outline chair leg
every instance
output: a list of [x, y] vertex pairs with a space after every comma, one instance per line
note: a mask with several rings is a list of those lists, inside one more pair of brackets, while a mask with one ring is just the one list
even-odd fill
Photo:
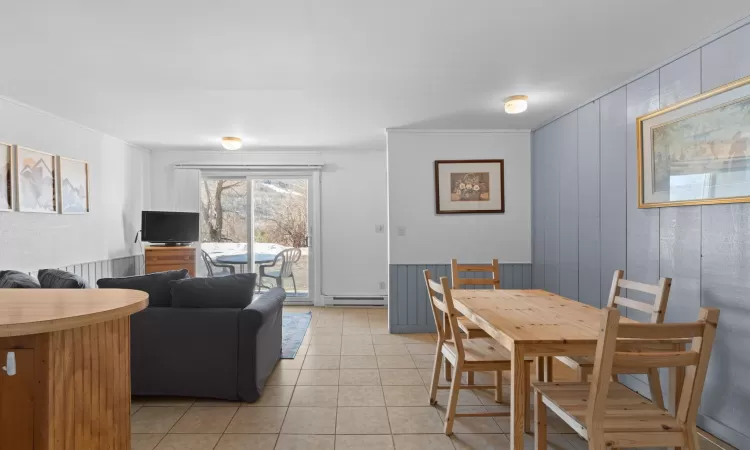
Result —
[[294, 291], [295, 295], [297, 294], [296, 281], [294, 277], [294, 275], [292, 272], [291, 276], [293, 283]]
[[495, 402], [502, 403], [503, 399], [502, 386], [502, 371], [499, 370], [494, 372], [495, 390]]
[[262, 285], [263, 280], [263, 276], [261, 275], [259, 275], [257, 281], [257, 293], [260, 293]]
[[439, 342], [436, 349], [435, 360], [434, 358], [433, 375], [431, 380], [430, 395], [430, 405], [436, 405], [437, 403], [436, 397], [437, 395], [441, 367], [442, 365], [442, 342]]
[[453, 427], [459, 392], [462, 375], [461, 370], [461, 366], [460, 362], [454, 367], [454, 371], [452, 379], [448, 405], [446, 410], [444, 430], [444, 434], [449, 436], [453, 434]]
[[652, 401], [656, 404], [659, 408], [664, 409], [664, 403], [663, 396], [658, 368], [649, 368], [648, 371], [648, 380], [650, 388]]
[[543, 401], [543, 397], [540, 392], [535, 390], [534, 395], [535, 402], [534, 403], [535, 428], [534, 441], [536, 450], [547, 450], [547, 408]]
[[698, 435], [696, 426], [694, 424], [686, 426], [684, 441], [685, 439], [685, 447], [682, 447], [683, 450], [700, 450], [700, 439]]

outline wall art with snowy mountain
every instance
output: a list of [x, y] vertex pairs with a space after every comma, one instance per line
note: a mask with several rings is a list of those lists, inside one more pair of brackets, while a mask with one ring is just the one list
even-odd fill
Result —
[[16, 159], [18, 191], [18, 210], [22, 212], [57, 213], [55, 159], [54, 155], [22, 147], [17, 147]]
[[13, 208], [13, 198], [12, 167], [12, 147], [9, 145], [0, 143], [0, 211], [11, 211]]
[[59, 174], [61, 181], [60, 185], [61, 205], [61, 212], [64, 214], [81, 214], [89, 212], [89, 185], [88, 162], [76, 160], [63, 157], [59, 157]]

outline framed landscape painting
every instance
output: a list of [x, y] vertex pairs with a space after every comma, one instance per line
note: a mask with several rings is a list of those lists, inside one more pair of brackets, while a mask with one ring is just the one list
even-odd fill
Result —
[[15, 161], [18, 192], [18, 210], [22, 212], [57, 213], [55, 159], [54, 155], [22, 147], [17, 147]]
[[0, 211], [12, 211], [14, 204], [13, 162], [13, 153], [11, 145], [0, 143]]
[[60, 193], [61, 204], [60, 207], [62, 214], [83, 214], [90, 212], [89, 203], [89, 170], [87, 162], [63, 157], [58, 157], [59, 163]]
[[723, 203], [750, 202], [750, 76], [639, 118], [636, 123], [638, 152], [638, 195], [640, 208]]
[[435, 182], [435, 201], [437, 214], [460, 214], [505, 213], [504, 196], [504, 160], [439, 160], [434, 162]]

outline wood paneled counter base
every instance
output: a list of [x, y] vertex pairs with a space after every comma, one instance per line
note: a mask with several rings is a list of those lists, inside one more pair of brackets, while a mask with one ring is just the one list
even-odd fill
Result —
[[148, 303], [148, 295], [142, 291], [110, 289], [61, 290], [45, 289], [0, 289], [0, 366], [8, 367], [10, 352], [15, 358], [15, 375], [6, 370], [0, 371], [0, 450], [45, 450], [130, 449], [130, 315], [145, 308]]

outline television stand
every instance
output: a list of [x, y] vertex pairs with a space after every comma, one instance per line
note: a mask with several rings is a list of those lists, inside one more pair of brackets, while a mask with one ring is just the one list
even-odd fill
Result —
[[146, 274], [174, 270], [187, 269], [191, 277], [196, 277], [196, 253], [198, 249], [190, 246], [180, 245], [152, 245], [145, 248], [145, 256]]

